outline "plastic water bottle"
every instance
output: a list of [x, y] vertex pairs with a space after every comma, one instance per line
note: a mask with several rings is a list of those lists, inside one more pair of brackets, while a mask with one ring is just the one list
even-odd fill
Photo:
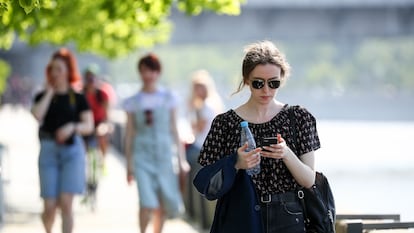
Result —
[[[248, 152], [253, 150], [257, 147], [256, 146], [255, 140], [248, 126], [248, 122], [247, 121], [243, 121], [240, 123], [241, 127], [241, 146], [243, 146], [247, 141], [248, 145], [246, 152]], [[246, 170], [247, 174], [251, 176], [260, 173], [260, 163], [254, 167]], [[261, 155], [256, 155], [259, 156]]]

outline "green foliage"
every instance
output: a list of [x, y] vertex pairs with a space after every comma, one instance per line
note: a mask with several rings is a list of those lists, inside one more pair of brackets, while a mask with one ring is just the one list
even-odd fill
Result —
[[40, 5], [39, 0], [19, 0], [20, 7], [21, 6], [24, 10], [28, 15], [33, 9], [38, 8], [39, 8]]
[[245, 1], [229, 0], [196, 0], [192, 1], [186, 0], [178, 0], [178, 8], [184, 12], [191, 15], [196, 15], [200, 14], [203, 10], [204, 8], [207, 9], [220, 13], [224, 13], [233, 15], [237, 15], [240, 14], [240, 3]]
[[0, 59], [0, 96], [3, 93], [6, 87], [6, 82], [7, 78], [10, 73], [10, 66], [4, 61]]
[[75, 45], [79, 51], [86, 51], [112, 58], [126, 54], [138, 48], [148, 47], [168, 40], [172, 28], [168, 18], [171, 9], [176, 3], [179, 9], [190, 15], [198, 14], [205, 10], [210, 10], [218, 13], [229, 14], [239, 14], [241, 0], [177, 0], [177, 2], [170, 0], [73, 0], [0, 0], [0, 49], [10, 49], [16, 34], [22, 40], [34, 45], [44, 42], [59, 45], [71, 43]]

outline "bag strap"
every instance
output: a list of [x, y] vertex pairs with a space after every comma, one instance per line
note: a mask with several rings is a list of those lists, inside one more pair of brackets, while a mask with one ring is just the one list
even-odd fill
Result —
[[[297, 148], [299, 144], [298, 141], [298, 137], [296, 129], [296, 126], [297, 124], [294, 112], [294, 106], [289, 106], [288, 112], [289, 112], [290, 125], [291, 133], [292, 136], [296, 145]], [[299, 198], [303, 211], [304, 218], [305, 220], [305, 224], [309, 224], [310, 220], [308, 217], [306, 205], [304, 197], [305, 197], [305, 194], [303, 190], [303, 187], [302, 187], [298, 189], [297, 194], [298, 198]]]
[[68, 93], [69, 97], [69, 102], [71, 107], [76, 108], [76, 96], [74, 90], [70, 88]]
[[298, 147], [298, 136], [296, 130], [296, 121], [294, 113], [294, 106], [289, 106], [288, 113], [289, 111], [290, 126], [291, 130], [291, 135], [294, 139], [295, 146]]

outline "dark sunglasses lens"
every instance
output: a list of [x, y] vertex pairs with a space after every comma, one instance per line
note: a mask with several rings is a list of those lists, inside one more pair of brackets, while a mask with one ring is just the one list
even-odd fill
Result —
[[275, 89], [279, 88], [280, 84], [280, 80], [270, 80], [272, 81], [268, 81], [268, 84], [270, 88]]
[[253, 80], [252, 83], [252, 87], [256, 89], [260, 89], [264, 87], [264, 81], [260, 80]]

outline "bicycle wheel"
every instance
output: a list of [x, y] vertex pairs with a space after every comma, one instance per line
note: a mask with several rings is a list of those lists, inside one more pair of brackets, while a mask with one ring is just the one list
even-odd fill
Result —
[[88, 150], [87, 155], [87, 196], [86, 194], [87, 199], [86, 202], [92, 211], [95, 211], [97, 202], [97, 194], [98, 184], [100, 173], [100, 157], [99, 152], [97, 148], [92, 148]]

